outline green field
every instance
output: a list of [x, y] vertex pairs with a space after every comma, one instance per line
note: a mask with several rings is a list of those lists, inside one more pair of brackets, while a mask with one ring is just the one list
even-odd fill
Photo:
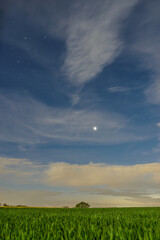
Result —
[[65, 209], [25, 208], [18, 209], [10, 208], [0, 208], [0, 240], [50, 240], [70, 239], [77, 240], [88, 240], [93, 239], [97, 240], [102, 239], [110, 239], [125, 240], [130, 239], [134, 240], [139, 239], [152, 240], [156, 240], [160, 239], [160, 208], [126, 208], [82, 209]]

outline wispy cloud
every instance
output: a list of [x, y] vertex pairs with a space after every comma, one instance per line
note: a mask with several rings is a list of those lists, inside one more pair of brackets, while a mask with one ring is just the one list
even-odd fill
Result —
[[44, 170], [46, 166], [44, 165], [37, 164], [32, 162], [27, 159], [7, 158], [0, 158], [0, 175], [1, 183], [6, 182], [8, 182], [18, 184], [32, 184], [37, 182], [38, 181], [42, 181], [42, 173]]
[[112, 93], [125, 92], [127, 92], [133, 90], [133, 89], [126, 87], [114, 86], [116, 87], [111, 87], [106, 90]]
[[[73, 84], [78, 85], [86, 82], [93, 78], [102, 71], [104, 67], [111, 63], [119, 54], [123, 48], [123, 40], [121, 37], [121, 29], [123, 20], [127, 17], [132, 9], [137, 4], [138, 0], [129, 1], [125, 0], [121, 0], [121, 2], [108, 0], [92, 1], [71, 1], [67, 6], [64, 0], [62, 5], [57, 1], [39, 1], [38, 3], [35, 1], [21, 1], [15, 0], [13, 4], [12, 0], [8, 0], [9, 4], [6, 4], [5, 13], [5, 25], [3, 29], [3, 35], [4, 39], [21, 48], [33, 58], [44, 66], [50, 69], [54, 58], [54, 53], [46, 51], [43, 45], [39, 44], [38, 37], [40, 37], [36, 29], [41, 29], [42, 37], [47, 34], [52, 40], [56, 38], [62, 39], [66, 44], [66, 52], [62, 71], [65, 72], [66, 78]], [[30, 37], [27, 32], [27, 30], [29, 25], [34, 32]], [[34, 53], [38, 51], [38, 56]], [[23, 40], [26, 35], [26, 41]]]
[[[0, 95], [0, 105], [1, 109], [0, 122], [1, 127], [0, 132], [0, 140], [12, 142], [19, 144], [25, 144], [23, 143], [31, 144], [53, 142], [55, 141], [59, 144], [64, 143], [71, 144], [113, 144], [134, 141], [139, 141], [147, 139], [152, 136], [147, 134], [143, 128], [131, 124], [131, 122], [122, 115], [107, 111], [101, 111], [97, 109], [93, 109], [85, 108], [77, 110], [72, 108], [60, 108], [50, 107], [29, 97], [28, 98], [13, 96]], [[93, 130], [93, 126], [98, 126], [98, 131], [94, 132]]]
[[67, 52], [64, 67], [66, 74], [70, 81], [74, 84], [81, 84], [86, 82], [95, 77], [99, 73], [101, 72], [104, 67], [109, 64], [118, 56], [121, 51], [123, 47], [123, 41], [120, 36], [121, 24], [137, 1], [128, 1], [124, 0], [120, 2], [116, 1], [106, 1], [102, 0], [98, 2], [96, 1], [82, 1], [73, 5], [72, 14], [69, 21], [66, 40], [67, 44]]

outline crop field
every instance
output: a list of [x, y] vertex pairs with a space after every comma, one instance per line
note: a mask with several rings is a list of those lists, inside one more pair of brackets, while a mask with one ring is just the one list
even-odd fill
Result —
[[0, 208], [0, 240], [65, 240], [69, 239], [72, 240], [94, 240], [107, 239], [111, 240], [115, 239], [120, 240], [134, 240], [138, 239], [143, 240], [156, 240], [160, 239], [160, 208], [124, 208], [78, 209], [75, 208], [71, 209], [56, 209], [34, 208]]

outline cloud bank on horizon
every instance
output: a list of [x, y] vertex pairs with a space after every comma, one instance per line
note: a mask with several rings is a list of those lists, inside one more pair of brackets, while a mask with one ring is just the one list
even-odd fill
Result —
[[[72, 206], [82, 197], [90, 201], [93, 207], [99, 204], [104, 207], [107, 206], [132, 206], [145, 206], [147, 203], [149, 207], [157, 204], [160, 198], [159, 186], [160, 180], [159, 175], [160, 165], [159, 163], [145, 164], [139, 164], [131, 166], [112, 165], [102, 164], [96, 164], [90, 163], [85, 165], [62, 163], [51, 163], [47, 165], [40, 165], [25, 159], [18, 159], [0, 158], [0, 181], [5, 181], [8, 185], [11, 181], [13, 186], [18, 183], [20, 188], [19, 190], [12, 190], [8, 188], [0, 188], [0, 202], [6, 202], [9, 198], [9, 204], [25, 204], [34, 206], [38, 204], [42, 206], [54, 206], [55, 203], [60, 206], [65, 203], [65, 197], [68, 205]], [[45, 190], [36, 190], [40, 184], [45, 186]], [[49, 190], [48, 186], [60, 187], [54, 191]], [[30, 185], [35, 186], [31, 191]], [[73, 200], [69, 200], [68, 193]], [[25, 187], [25, 190], [21, 190]]]

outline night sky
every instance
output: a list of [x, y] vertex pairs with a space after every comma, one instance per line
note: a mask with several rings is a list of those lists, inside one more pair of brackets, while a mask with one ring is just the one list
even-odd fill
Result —
[[160, 206], [160, 73], [160, 2], [156, 0], [80, 0], [58, 0], [1, 0], [0, 5], [0, 203], [6, 203], [15, 205], [22, 204], [33, 206], [73, 206], [80, 201], [86, 201], [93, 207], [128, 206]]

